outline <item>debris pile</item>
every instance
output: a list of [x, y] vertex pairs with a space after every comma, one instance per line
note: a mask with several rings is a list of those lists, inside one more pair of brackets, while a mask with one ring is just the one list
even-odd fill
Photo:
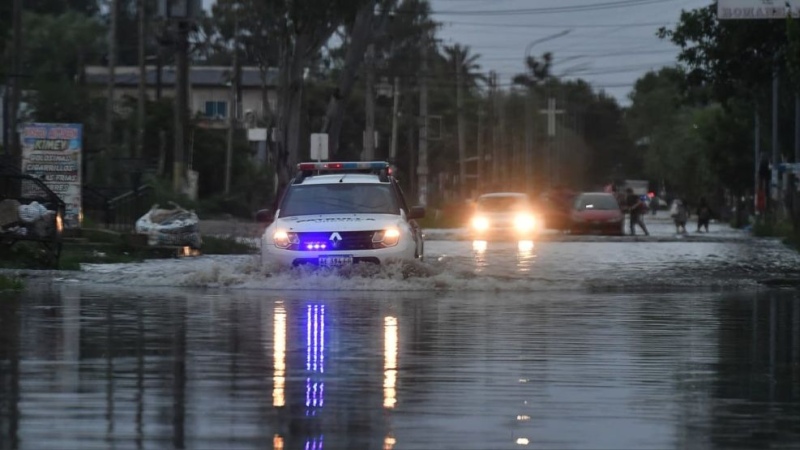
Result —
[[51, 236], [55, 229], [57, 212], [49, 209], [40, 203], [33, 201], [29, 204], [21, 204], [18, 200], [10, 199], [0, 200], [0, 234], [22, 237], [33, 238], [46, 238]]
[[188, 246], [195, 249], [200, 249], [202, 242], [199, 230], [199, 219], [195, 212], [187, 210], [174, 203], [170, 202], [174, 209], [162, 209], [156, 204], [136, 222], [135, 227], [136, 233], [148, 235], [148, 246]]

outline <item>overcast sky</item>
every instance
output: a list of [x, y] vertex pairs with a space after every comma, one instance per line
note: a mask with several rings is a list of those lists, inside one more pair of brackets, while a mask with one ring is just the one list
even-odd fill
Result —
[[[435, 19], [443, 24], [438, 36], [446, 46], [458, 43], [469, 46], [473, 52], [481, 55], [479, 62], [483, 71], [495, 70], [498, 74], [501, 84], [507, 85], [513, 75], [524, 71], [524, 58], [527, 47], [533, 42], [557, 35], [561, 36], [530, 46], [530, 53], [537, 56], [549, 50], [554, 54], [554, 74], [565, 74], [569, 77], [580, 77], [617, 98], [621, 104], [629, 104], [627, 97], [635, 80], [648, 71], [676, 63], [677, 47], [656, 37], [655, 33], [660, 26], [674, 27], [682, 9], [689, 10], [710, 4], [712, 0], [430, 0]], [[202, 0], [207, 7], [215, 0]]]
[[628, 103], [627, 97], [635, 80], [648, 71], [676, 63], [677, 47], [670, 43], [659, 39], [655, 34], [660, 26], [674, 27], [682, 9], [689, 10], [708, 5], [712, 0], [431, 0], [435, 19], [444, 25], [438, 36], [447, 44], [459, 43], [469, 45], [474, 52], [481, 55], [479, 62], [484, 70], [496, 70], [503, 83], [508, 83], [512, 76], [524, 70], [523, 60], [527, 48], [533, 42], [553, 38], [530, 46], [530, 55], [540, 55], [548, 50], [554, 54], [554, 74], [570, 73], [569, 77], [580, 77], [617, 98], [623, 105]]

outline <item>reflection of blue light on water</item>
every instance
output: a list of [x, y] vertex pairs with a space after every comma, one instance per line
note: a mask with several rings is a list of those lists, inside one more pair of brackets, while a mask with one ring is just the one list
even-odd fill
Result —
[[323, 437], [325, 437], [321, 435], [317, 437], [307, 438], [305, 445], [305, 450], [323, 450]]
[[306, 366], [307, 372], [310, 372], [306, 379], [306, 416], [316, 416], [316, 408], [322, 408], [324, 401], [324, 382], [320, 379], [320, 375], [314, 375], [324, 373], [325, 329], [325, 307], [320, 305], [307, 305], [307, 361]]

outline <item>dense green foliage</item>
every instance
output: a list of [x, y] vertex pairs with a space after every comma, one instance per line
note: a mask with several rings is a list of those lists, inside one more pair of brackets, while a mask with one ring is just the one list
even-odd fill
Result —
[[[769, 128], [769, 87], [773, 65], [779, 69], [783, 93], [798, 85], [800, 33], [794, 21], [717, 21], [714, 5], [683, 12], [676, 27], [657, 32], [680, 48], [678, 64], [644, 75], [636, 84], [626, 108], [582, 80], [559, 79], [550, 72], [552, 53], [526, 59], [519, 75], [490, 86], [489, 75], [479, 56], [460, 44], [436, 45], [437, 24], [431, 17], [429, 4], [423, 0], [382, 0], [376, 3], [324, 0], [305, 2], [238, 0], [219, 0], [193, 34], [193, 64], [231, 64], [234, 29], [239, 29], [238, 62], [265, 70], [277, 68], [277, 104], [255, 120], [262, 126], [275, 127], [285, 140], [269, 144], [273, 162], [264, 168], [255, 164], [243, 130], [235, 132], [232, 192], [222, 195], [226, 140], [225, 131], [204, 129], [193, 123], [189, 131], [193, 169], [200, 173], [199, 200], [191, 205], [206, 214], [228, 213], [247, 217], [272, 200], [274, 178], [284, 177], [291, 162], [308, 157], [308, 134], [324, 130], [333, 136], [336, 159], [359, 159], [364, 125], [364, 50], [369, 42], [375, 45], [375, 80], [391, 85], [398, 76], [400, 91], [396, 164], [410, 197], [415, 198], [422, 48], [428, 49], [428, 71], [430, 129], [429, 162], [437, 188], [432, 203], [459, 197], [459, 143], [467, 159], [476, 157], [479, 146], [499, 159], [503, 176], [496, 180], [487, 167], [481, 185], [468, 177], [469, 192], [494, 187], [542, 190], [557, 182], [577, 189], [594, 188], [611, 179], [642, 178], [663, 184], [672, 193], [686, 196], [743, 194], [753, 190], [753, 117], [759, 112], [763, 131]], [[85, 86], [85, 66], [104, 63], [107, 49], [107, 18], [94, 0], [25, 2], [25, 70], [32, 76], [24, 81], [34, 120], [83, 122], [90, 183], [99, 183], [97, 174], [110, 170], [126, 173], [113, 159], [107, 168], [94, 156], [104, 149], [105, 88]], [[150, 178], [167, 198], [171, 169], [173, 114], [171, 98], [147, 100], [144, 148]], [[136, 1], [120, 0], [118, 61], [124, 65], [136, 65]], [[136, 133], [135, 98], [116, 114], [112, 150], [119, 159], [133, 155]], [[392, 97], [376, 96], [377, 156], [388, 159], [391, 143]], [[780, 152], [791, 157], [793, 96], [781, 94]], [[548, 140], [545, 117], [539, 112], [552, 97], [565, 112], [557, 122], [557, 139]], [[161, 23], [149, 16], [147, 26], [147, 54], [158, 52], [158, 40], [168, 43]], [[9, 48], [11, 2], [2, 2], [0, 50]], [[116, 176], [117, 187], [125, 188], [132, 182], [128, 176]], [[761, 148], [770, 149], [770, 134], [761, 132]], [[473, 161], [465, 169], [470, 176], [479, 170]], [[534, 162], [532, 174], [524, 169], [527, 158]]]

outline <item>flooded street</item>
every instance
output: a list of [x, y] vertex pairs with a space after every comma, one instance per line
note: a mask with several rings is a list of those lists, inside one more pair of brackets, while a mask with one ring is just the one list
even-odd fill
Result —
[[797, 290], [763, 286], [766, 280], [797, 277], [800, 258], [778, 242], [733, 235], [663, 239], [655, 235], [650, 242], [591, 237], [523, 243], [477, 243], [456, 239], [428, 241], [428, 261], [416, 266], [339, 272], [263, 271], [252, 256], [205, 257], [129, 264], [88, 266], [84, 271], [28, 279], [25, 292], [0, 294], [0, 449], [444, 449], [797, 448], [800, 444], [800, 297]]

